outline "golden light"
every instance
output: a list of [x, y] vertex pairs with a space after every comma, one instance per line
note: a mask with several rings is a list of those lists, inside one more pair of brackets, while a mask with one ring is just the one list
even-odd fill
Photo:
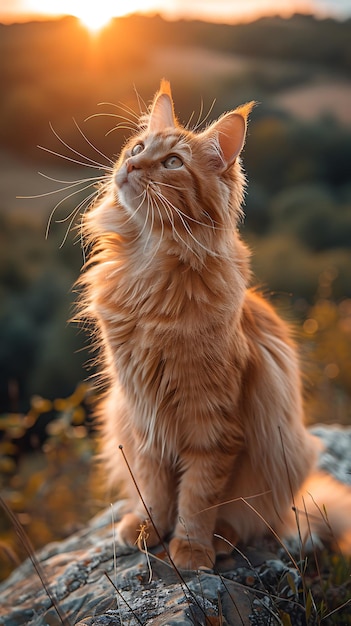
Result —
[[87, 27], [91, 31], [96, 32], [100, 30], [109, 23], [111, 19], [114, 15], [111, 11], [108, 6], [104, 6], [110, 3], [104, 3], [102, 7], [99, 2], [93, 4], [87, 3], [82, 8], [77, 16], [80, 20], [83, 25]]
[[116, 0], [96, 0], [93, 4], [86, 1], [74, 2], [74, 11], [71, 7], [71, 13], [78, 17], [82, 24], [87, 27], [90, 31], [95, 32], [100, 30], [109, 23], [112, 18], [117, 17], [136, 12], [147, 11], [153, 6], [151, 0], [124, 0], [116, 2]]
[[26, 5], [27, 11], [49, 16], [72, 15], [78, 18], [86, 28], [93, 32], [97, 32], [109, 23], [111, 19], [135, 12], [149, 12], [155, 9], [158, 3], [153, 0], [94, 0], [94, 2], [89, 2], [89, 0], [27, 0]]

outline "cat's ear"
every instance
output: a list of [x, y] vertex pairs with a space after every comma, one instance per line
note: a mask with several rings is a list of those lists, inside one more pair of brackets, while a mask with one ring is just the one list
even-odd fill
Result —
[[170, 127], [172, 128], [176, 127], [176, 118], [174, 112], [173, 102], [171, 92], [170, 83], [163, 79], [161, 82], [160, 89], [154, 99], [149, 117], [148, 128], [149, 132], [158, 132]]
[[247, 122], [248, 116], [256, 102], [250, 102], [226, 114], [217, 120], [206, 132], [211, 134], [215, 137], [223, 164], [224, 170], [228, 169], [233, 164], [243, 148], [245, 141], [247, 126]]

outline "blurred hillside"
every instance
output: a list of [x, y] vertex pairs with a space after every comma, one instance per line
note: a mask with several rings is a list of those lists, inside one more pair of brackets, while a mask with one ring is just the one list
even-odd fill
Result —
[[[46, 144], [51, 140], [47, 120], [54, 122], [70, 137], [72, 131], [71, 116], [83, 119], [96, 110], [97, 103], [103, 101], [136, 105], [133, 89], [134, 84], [141, 95], [149, 101], [163, 73], [172, 80], [177, 97], [177, 109], [185, 120], [202, 99], [209, 105], [216, 97], [214, 115], [248, 98], [254, 97], [265, 105], [274, 101], [274, 94], [281, 94], [294, 87], [329, 84], [338, 80], [350, 87], [351, 53], [350, 22], [319, 21], [307, 16], [296, 16], [289, 20], [266, 18], [253, 23], [233, 26], [194, 22], [168, 22], [159, 17], [133, 16], [114, 20], [99, 36], [91, 36], [74, 17], [43, 23], [0, 25], [1, 62], [0, 73], [3, 92], [0, 134], [1, 144], [12, 151], [34, 156], [37, 143]], [[116, 140], [114, 136], [103, 142], [107, 150], [116, 151]], [[93, 134], [98, 137], [99, 125]]]
[[[71, 220], [56, 225], [55, 220], [65, 219], [92, 189], [71, 195], [75, 189], [69, 182], [103, 174], [129, 132], [130, 122], [115, 118], [116, 114], [132, 119], [130, 109], [139, 113], [151, 99], [163, 75], [171, 80], [178, 118], [194, 125], [210, 111], [208, 120], [252, 98], [259, 103], [253, 113], [243, 158], [249, 181], [243, 234], [252, 246], [254, 268], [259, 282], [287, 312], [302, 325], [320, 296], [320, 282], [326, 274], [333, 277], [327, 297], [338, 303], [351, 298], [351, 172], [351, 21], [339, 22], [298, 15], [290, 19], [266, 18], [253, 23], [233, 26], [195, 22], [169, 22], [157, 17], [133, 16], [114, 20], [100, 35], [93, 37], [73, 18], [41, 23], [0, 25], [0, 77], [2, 88], [0, 127], [1, 200], [0, 205], [0, 413], [28, 410], [33, 393], [52, 398], [69, 395], [86, 374], [84, 364], [89, 358], [83, 333], [68, 323], [74, 298], [71, 288], [83, 262], [77, 232], [60, 248]], [[47, 241], [45, 231], [50, 212], [59, 202]], [[16, 196], [40, 195], [42, 197], [16, 200]], [[52, 181], [38, 175], [38, 170], [59, 182]], [[120, 122], [128, 128], [113, 130]], [[46, 150], [63, 154], [62, 159]], [[344, 381], [341, 389], [351, 392]], [[60, 195], [54, 190], [66, 188]]]

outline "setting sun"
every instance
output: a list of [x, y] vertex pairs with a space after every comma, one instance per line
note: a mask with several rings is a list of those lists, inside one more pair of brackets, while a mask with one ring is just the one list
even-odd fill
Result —
[[109, 0], [99, 0], [95, 5], [88, 3], [85, 1], [77, 3], [77, 9], [75, 14], [88, 29], [92, 31], [97, 31], [106, 26], [113, 17], [117, 17], [131, 13], [145, 11], [152, 9], [152, 2], [147, 0], [126, 0], [117, 2]]
[[156, 8], [157, 3], [152, 0], [121, 0], [117, 3], [116, 0], [98, 0], [94, 3], [87, 2], [87, 0], [30, 0], [27, 4], [28, 10], [48, 15], [61, 15], [66, 14], [76, 16], [90, 31], [97, 31], [107, 25], [112, 18], [117, 17], [136, 12], [146, 12], [151, 11]]
[[286, 0], [278, 2], [274, 0], [213, 0], [195, 0], [191, 2], [187, 0], [94, 0], [90, 2], [86, 0], [0, 0], [0, 20], [4, 23], [10, 23], [14, 21], [42, 20], [61, 17], [65, 15], [72, 15], [80, 19], [87, 29], [93, 32], [98, 31], [106, 25], [115, 17], [119, 17], [134, 13], [148, 14], [153, 13], [158, 13], [167, 19], [175, 20], [182, 19], [199, 19], [214, 22], [233, 23], [250, 21], [255, 20], [263, 16], [278, 15], [288, 17], [295, 13], [312, 14], [322, 18], [329, 17], [340, 19], [348, 19], [351, 14], [351, 0]]
[[[85, 3], [78, 15], [77, 16], [85, 27], [92, 31], [97, 31], [106, 26], [114, 15], [111, 12], [108, 6], [104, 6], [100, 7], [100, 2], [98, 5], [94, 4]], [[109, 4], [108, 2], [103, 4]]]

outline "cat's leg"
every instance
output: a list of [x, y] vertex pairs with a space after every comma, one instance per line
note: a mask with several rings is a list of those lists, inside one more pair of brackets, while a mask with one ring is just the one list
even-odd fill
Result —
[[227, 455], [217, 449], [216, 453], [194, 453], [183, 459], [184, 472], [179, 486], [178, 507], [178, 520], [170, 546], [170, 555], [176, 566], [183, 569], [197, 569], [203, 567], [213, 568], [215, 558], [214, 535], [219, 504], [221, 503], [223, 494], [235, 459], [235, 455]]
[[139, 496], [136, 484], [146, 505], [160, 536], [164, 538], [172, 529], [174, 525], [176, 506], [176, 485], [171, 465], [160, 459], [160, 453], [155, 450], [145, 451], [141, 437], [131, 426], [133, 419], [130, 408], [125, 399], [123, 392], [116, 383], [110, 390], [104, 401], [99, 408], [99, 414], [102, 425], [102, 454], [108, 470], [108, 478], [112, 484], [119, 484], [121, 496], [127, 499], [127, 512], [117, 526], [118, 540], [122, 543], [132, 546], [136, 545], [139, 535], [144, 527], [145, 532], [143, 536], [149, 546], [159, 544], [159, 537]]
[[[147, 454], [139, 452], [136, 463], [132, 470], [135, 481], [142, 496], [143, 502], [139, 497], [132, 512], [126, 514], [117, 527], [118, 537], [121, 542], [128, 545], [136, 545], [139, 536], [143, 538], [149, 547], [156, 545], [172, 530], [174, 524], [176, 505], [176, 486], [173, 474], [169, 467]], [[147, 508], [144, 507], [143, 500]]]

